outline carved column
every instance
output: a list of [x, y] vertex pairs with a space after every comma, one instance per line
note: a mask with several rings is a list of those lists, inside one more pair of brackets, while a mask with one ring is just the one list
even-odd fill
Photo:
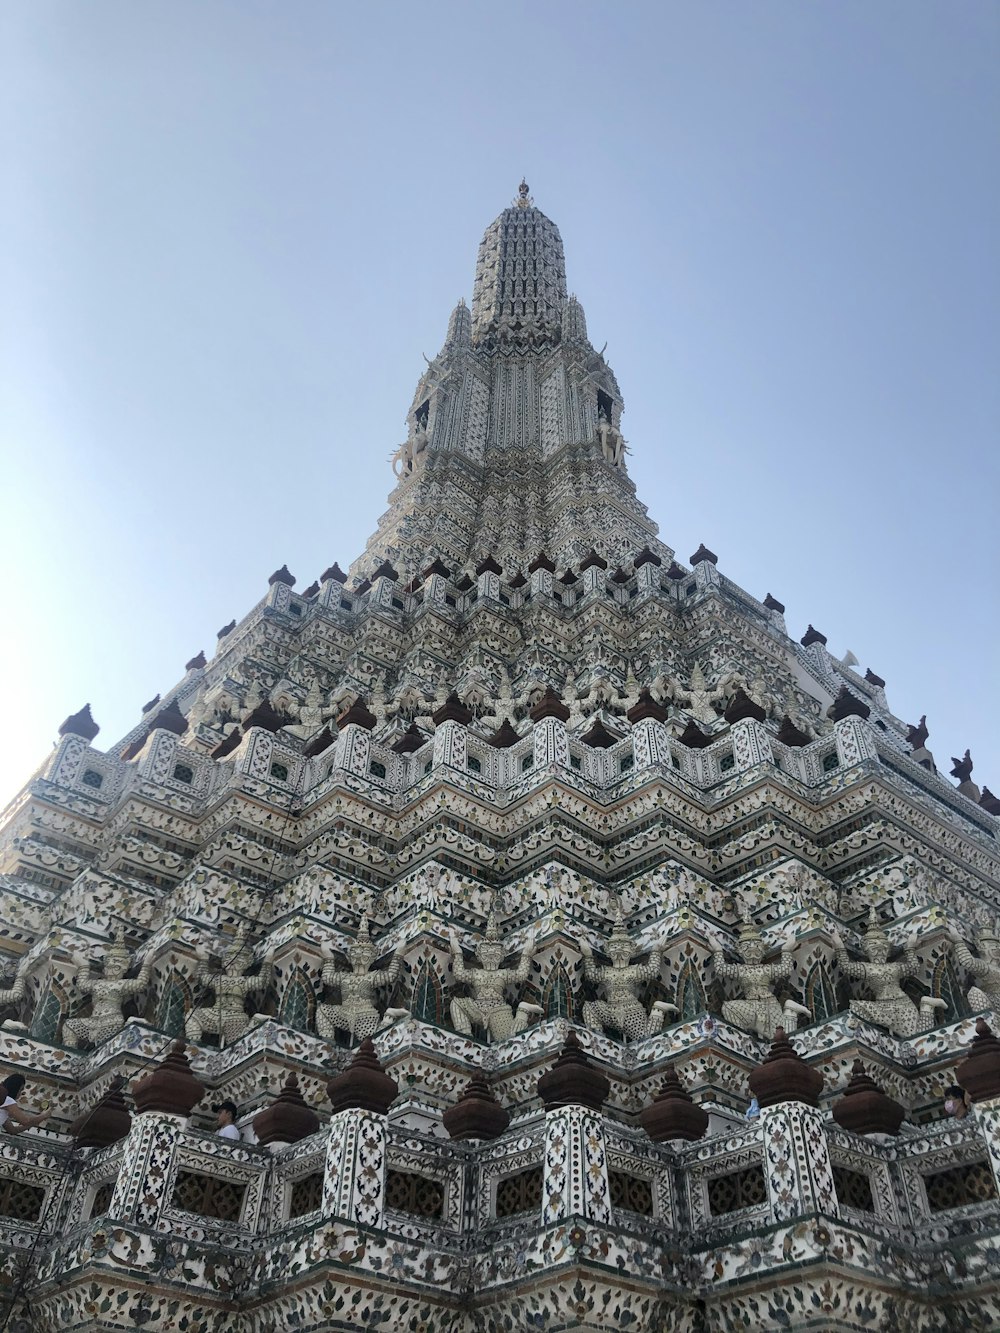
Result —
[[542, 719], [534, 724], [532, 732], [533, 744], [534, 766], [536, 770], [555, 764], [569, 765], [569, 749], [565, 722], [551, 716]]
[[764, 1170], [772, 1215], [776, 1223], [818, 1212], [838, 1218], [839, 1211], [828, 1144], [818, 1103], [824, 1080], [820, 1071], [806, 1064], [779, 1026], [768, 1054], [749, 1077], [749, 1084], [761, 1107], [760, 1120], [764, 1153]]
[[530, 578], [530, 587], [532, 596], [551, 595], [553, 587], [553, 579], [551, 571], [543, 566], [532, 571]]
[[335, 756], [333, 768], [363, 776], [369, 772], [371, 745], [370, 732], [363, 726], [356, 724], [349, 724], [341, 729], [335, 742]]
[[462, 770], [466, 768], [467, 757], [466, 730], [463, 725], [455, 721], [444, 721], [437, 725], [433, 739], [433, 765], [436, 767], [443, 764]]
[[867, 722], [854, 715], [841, 718], [835, 725], [835, 739], [838, 758], [841, 767], [850, 767], [865, 760], [877, 758], [877, 750]]
[[607, 580], [606, 571], [594, 563], [582, 571], [582, 596], [594, 592], [603, 592], [606, 586]]
[[108, 1215], [117, 1221], [130, 1222], [145, 1228], [154, 1229], [167, 1202], [166, 1191], [174, 1148], [185, 1126], [185, 1117], [157, 1112], [147, 1112], [136, 1116], [124, 1145], [121, 1163]]
[[657, 763], [671, 764], [669, 737], [666, 728], [661, 722], [647, 717], [634, 724], [631, 731], [635, 769], [641, 769]]
[[763, 762], [773, 763], [773, 754], [768, 733], [765, 727], [754, 718], [744, 718], [732, 724], [730, 733], [733, 745], [733, 752], [737, 771], [741, 772], [751, 769]]
[[492, 570], [487, 570], [478, 576], [477, 585], [478, 596], [480, 600], [499, 600], [500, 594], [500, 576]]
[[777, 1222], [816, 1213], [838, 1218], [839, 1208], [822, 1113], [815, 1107], [796, 1101], [785, 1101], [762, 1110], [760, 1119], [764, 1151], [764, 1169], [773, 1219]]
[[650, 560], [638, 566], [636, 570], [637, 588], [639, 597], [647, 594], [659, 592], [661, 587], [661, 573], [659, 560]]
[[136, 1113], [124, 1146], [121, 1166], [109, 1210], [110, 1217], [154, 1229], [167, 1201], [166, 1188], [171, 1176], [170, 1165], [177, 1141], [193, 1108], [203, 1096], [204, 1087], [192, 1074], [185, 1052], [185, 1043], [178, 1039], [156, 1069], [133, 1084], [132, 1090]]
[[546, 1225], [573, 1217], [588, 1218], [597, 1222], [608, 1223], [612, 1220], [602, 1115], [584, 1106], [572, 1105], [546, 1112], [542, 1223]]
[[266, 780], [269, 775], [274, 747], [274, 735], [265, 729], [255, 726], [250, 728], [239, 751], [236, 762], [238, 771], [260, 780]]
[[369, 605], [376, 606], [385, 611], [393, 611], [393, 599], [398, 597], [397, 582], [384, 575], [374, 578], [369, 594]]
[[719, 587], [721, 580], [713, 558], [704, 558], [693, 563], [693, 572], [700, 592]]
[[956, 1066], [956, 1080], [966, 1090], [973, 1103], [975, 1117], [982, 1131], [995, 1181], [997, 1192], [1000, 1196], [1000, 1042], [984, 1018], [978, 1017], [975, 1024], [976, 1035], [972, 1040], [968, 1056]]
[[591, 1064], [574, 1031], [570, 1028], [563, 1048], [551, 1070], [539, 1079], [537, 1087], [546, 1110], [542, 1221], [546, 1226], [575, 1216], [606, 1224], [611, 1221], [611, 1207], [603, 1124], [602, 1105], [610, 1090], [609, 1080]]
[[398, 1091], [398, 1085], [381, 1067], [371, 1038], [364, 1038], [347, 1070], [330, 1080], [326, 1088], [335, 1113], [330, 1120], [330, 1134], [325, 1164], [322, 1207], [324, 1215], [346, 1218], [360, 1225], [379, 1227], [384, 1221], [387, 1127], [387, 1112]]
[[329, 1122], [329, 1139], [325, 1165], [322, 1202], [323, 1215], [348, 1219], [359, 1225], [381, 1227], [384, 1220], [386, 1152], [386, 1116], [358, 1108], [348, 1108], [334, 1115]]

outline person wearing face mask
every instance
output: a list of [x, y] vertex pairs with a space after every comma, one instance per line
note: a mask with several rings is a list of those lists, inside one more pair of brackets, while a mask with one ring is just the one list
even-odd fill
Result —
[[966, 1091], [958, 1085], [951, 1085], [945, 1089], [944, 1107], [946, 1114], [950, 1117], [957, 1119], [965, 1118], [969, 1112], [969, 1108]]

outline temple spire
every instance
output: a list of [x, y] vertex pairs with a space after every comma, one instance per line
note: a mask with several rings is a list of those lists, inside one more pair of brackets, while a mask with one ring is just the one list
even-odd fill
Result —
[[472, 309], [473, 343], [481, 345], [524, 345], [558, 341], [563, 306], [567, 295], [564, 251], [558, 227], [532, 203], [526, 182], [522, 181], [517, 201], [502, 212], [486, 230], [478, 252]]

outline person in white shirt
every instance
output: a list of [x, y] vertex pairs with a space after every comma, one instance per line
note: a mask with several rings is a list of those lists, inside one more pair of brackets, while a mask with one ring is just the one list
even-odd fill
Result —
[[238, 1111], [236, 1104], [230, 1099], [214, 1106], [213, 1110], [217, 1113], [217, 1136], [225, 1139], [239, 1141], [241, 1137], [240, 1131], [235, 1122]]
[[13, 1135], [26, 1129], [39, 1125], [49, 1118], [50, 1111], [46, 1110], [32, 1114], [20, 1107], [16, 1100], [25, 1085], [25, 1077], [20, 1074], [12, 1074], [0, 1083], [0, 1090], [3, 1094], [3, 1099], [0, 1105], [0, 1129]]

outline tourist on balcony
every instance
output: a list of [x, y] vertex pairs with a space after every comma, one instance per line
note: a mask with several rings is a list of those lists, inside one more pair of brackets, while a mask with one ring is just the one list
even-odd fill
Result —
[[18, 1105], [17, 1099], [26, 1084], [25, 1076], [15, 1072], [0, 1083], [0, 1087], [3, 1091], [3, 1100], [0, 1106], [0, 1126], [6, 1133], [15, 1134], [39, 1125], [49, 1118], [50, 1113], [48, 1109], [35, 1113], [29, 1113]]
[[241, 1141], [241, 1133], [235, 1122], [238, 1111], [236, 1104], [231, 1100], [226, 1100], [214, 1106], [213, 1110], [217, 1113], [217, 1136], [229, 1140]]

